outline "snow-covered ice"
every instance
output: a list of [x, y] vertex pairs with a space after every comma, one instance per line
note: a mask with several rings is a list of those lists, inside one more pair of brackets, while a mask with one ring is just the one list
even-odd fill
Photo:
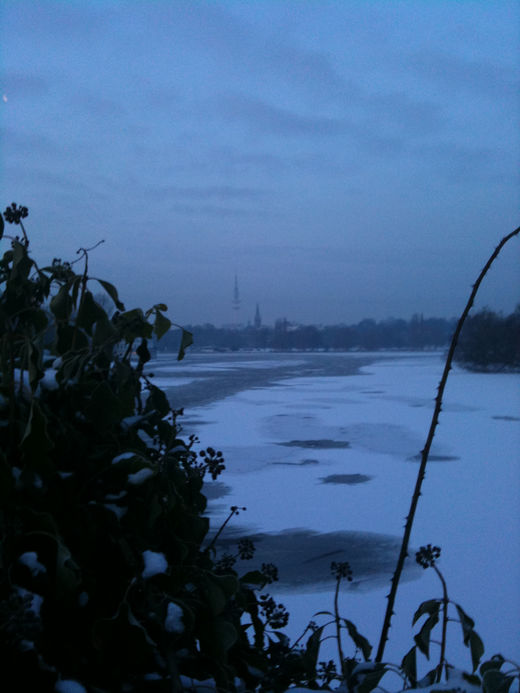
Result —
[[[361, 356], [375, 359], [357, 375], [343, 376], [306, 374], [296, 375], [246, 389], [203, 406], [186, 409], [202, 445], [215, 445], [224, 452], [226, 470], [221, 478], [232, 491], [210, 502], [211, 526], [218, 527], [234, 505], [248, 507], [223, 536], [258, 534], [269, 548], [293, 544], [291, 557], [300, 558], [302, 583], [296, 589], [283, 579], [285, 565], [280, 561], [281, 584], [271, 586], [272, 593], [286, 605], [291, 615], [288, 633], [298, 637], [315, 612], [332, 607], [333, 581], [316, 579], [317, 566], [325, 572], [331, 560], [351, 560], [334, 549], [334, 541], [372, 552], [375, 568], [371, 573], [366, 565], [342, 593], [340, 610], [377, 647], [393, 565], [418, 468], [418, 456], [426, 438], [443, 361], [440, 354], [381, 354]], [[447, 580], [449, 593], [474, 619], [489, 656], [498, 652], [513, 659], [520, 657], [520, 387], [519, 374], [478, 374], [455, 368], [451, 372], [412, 535], [408, 575], [399, 589], [394, 620], [385, 656], [397, 662], [413, 644], [412, 615], [422, 600], [441, 596], [441, 586], [433, 571], [416, 568], [412, 552], [428, 542], [443, 547], [439, 565]], [[456, 666], [470, 668], [469, 655], [461, 643], [459, 624], [450, 623], [448, 649]], [[313, 364], [341, 362], [339, 354], [312, 355]], [[212, 364], [208, 355], [208, 364], [196, 363], [202, 373], [212, 369], [229, 369], [229, 362]], [[391, 566], [379, 557], [393, 552]], [[294, 354], [295, 361], [305, 362], [307, 355]]]

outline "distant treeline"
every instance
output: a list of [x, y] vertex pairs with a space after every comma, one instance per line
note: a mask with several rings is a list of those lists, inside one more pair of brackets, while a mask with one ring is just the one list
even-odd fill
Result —
[[[456, 324], [456, 319], [428, 318], [416, 314], [408, 321], [401, 319], [390, 319], [379, 321], [365, 319], [356, 324], [321, 326], [293, 324], [286, 319], [278, 319], [274, 326], [219, 327], [209, 324], [186, 327], [194, 334], [194, 350], [211, 349], [227, 351], [269, 349], [277, 351], [304, 350], [337, 351], [368, 351], [390, 349], [413, 350], [440, 349], [448, 346]], [[456, 352], [456, 359], [461, 365], [478, 370], [520, 369], [520, 305], [512, 314], [507, 316], [485, 309], [467, 318]], [[178, 336], [173, 330], [160, 341], [161, 349], [174, 351], [178, 346]]]
[[[377, 322], [371, 319], [366, 319], [354, 325], [339, 325], [321, 326], [293, 324], [286, 319], [278, 319], [274, 326], [218, 327], [209, 324], [186, 327], [194, 334], [194, 348], [199, 349], [235, 350], [250, 349], [272, 349], [277, 351], [300, 350], [321, 350], [332, 351], [398, 349], [408, 349], [413, 350], [442, 348], [448, 344], [456, 323], [454, 319], [449, 320], [441, 318], [424, 318], [420, 315], [415, 315], [408, 321], [401, 319], [390, 319]], [[172, 331], [161, 340], [161, 347], [173, 351], [176, 347], [178, 336]]]

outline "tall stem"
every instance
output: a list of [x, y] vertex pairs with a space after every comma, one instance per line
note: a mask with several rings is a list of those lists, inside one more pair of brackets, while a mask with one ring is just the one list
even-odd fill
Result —
[[391, 586], [376, 658], [377, 663], [382, 661], [394, 610], [396, 596], [406, 557], [408, 556], [408, 547], [418, 502], [420, 496], [428, 459], [442, 405], [443, 396], [449, 373], [451, 369], [456, 346], [464, 323], [473, 303], [482, 281], [496, 258], [506, 243], [512, 238], [520, 233], [520, 226], [518, 228], [503, 238], [493, 252], [476, 280], [465, 308], [458, 322], [453, 335], [435, 400], [435, 407], [425, 445], [421, 453], [421, 459], [416, 482], [408, 514], [406, 520], [402, 542], [395, 570], [391, 582]]
[[336, 580], [336, 585], [334, 601], [334, 611], [336, 630], [336, 636], [337, 642], [338, 652], [343, 680], [346, 678], [345, 673], [345, 662], [342, 648], [341, 637], [341, 629], [339, 611], [339, 591], [341, 579], [341, 576], [338, 576]]
[[446, 647], [446, 642], [448, 618], [448, 609], [449, 601], [446, 582], [441, 572], [436, 565], [432, 565], [441, 582], [443, 590], [443, 613], [442, 630], [441, 645], [440, 658], [437, 670], [436, 682], [440, 683], [441, 680], [443, 667], [445, 668], [447, 674], [447, 665], [445, 657]]

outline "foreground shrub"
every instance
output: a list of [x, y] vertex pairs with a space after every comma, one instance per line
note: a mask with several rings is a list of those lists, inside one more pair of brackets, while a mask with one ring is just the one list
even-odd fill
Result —
[[[173, 411], [164, 393], [152, 384], [144, 369], [150, 358], [149, 341], [162, 336], [170, 327], [163, 304], [146, 311], [126, 310], [112, 284], [88, 275], [88, 249], [79, 250], [80, 274], [73, 264], [56, 260], [41, 269], [29, 255], [29, 242], [23, 223], [27, 210], [14, 204], [3, 215], [23, 236], [5, 236], [12, 242], [0, 261], [0, 608], [0, 647], [3, 679], [12, 674], [24, 690], [51, 691], [59, 680], [77, 680], [93, 691], [180, 690], [181, 675], [214, 679], [222, 688], [233, 689], [236, 676], [256, 687], [274, 656], [279, 660], [285, 639], [267, 640], [267, 630], [282, 627], [256, 593], [272, 579], [272, 573], [252, 571], [240, 580], [233, 567], [216, 565], [202, 489], [205, 474], [216, 477], [224, 466], [221, 452], [209, 448], [197, 455], [195, 438], [182, 439], [177, 421], [180, 411]], [[111, 318], [92, 291], [102, 289], [116, 308]], [[179, 360], [192, 339], [182, 330]]]

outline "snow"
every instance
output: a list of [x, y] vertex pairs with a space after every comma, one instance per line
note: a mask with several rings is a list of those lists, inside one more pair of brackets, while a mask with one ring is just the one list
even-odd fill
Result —
[[58, 371], [54, 368], [49, 368], [44, 371], [44, 374], [42, 378], [39, 382], [40, 387], [49, 390], [54, 390], [58, 388], [58, 383], [56, 377]]
[[167, 613], [165, 621], [165, 628], [167, 632], [179, 634], [184, 633], [183, 612], [181, 607], [174, 602], [168, 602]]
[[112, 459], [112, 464], [116, 464], [120, 462], [121, 461], [134, 458], [137, 455], [133, 452], [123, 452]]
[[128, 475], [128, 483], [132, 485], [139, 485], [155, 474], [154, 470], [148, 467], [145, 467], [134, 473]]
[[[222, 478], [233, 492], [210, 503], [212, 527], [219, 527], [233, 505], [246, 506], [248, 510], [233, 522], [240, 523], [240, 533], [277, 533], [293, 528], [327, 532], [368, 532], [400, 539], [418, 469], [416, 458], [424, 444], [443, 366], [440, 354], [380, 355], [357, 376], [296, 377], [279, 381], [270, 386], [247, 390], [211, 404], [188, 410], [200, 439], [223, 450], [227, 468]], [[412, 615], [422, 600], [441, 596], [441, 586], [433, 571], [414, 570], [413, 554], [421, 545], [432, 543], [443, 547], [439, 565], [447, 581], [449, 594], [476, 622], [476, 629], [484, 640], [485, 657], [498, 652], [513, 659], [520, 657], [520, 634], [517, 616], [520, 611], [520, 471], [517, 458], [520, 447], [520, 376], [516, 374], [482, 374], [452, 369], [412, 534], [408, 579], [399, 586], [396, 610], [385, 657], [398, 662], [413, 644]], [[340, 611], [377, 647], [391, 572], [354, 577], [353, 584], [342, 589]], [[299, 636], [315, 612], [332, 607], [333, 583], [315, 583], [304, 579], [301, 586], [271, 585], [271, 592], [284, 603], [292, 616], [287, 631], [292, 638]], [[469, 651], [462, 646], [459, 624], [449, 624], [448, 649], [453, 664], [470, 670]], [[334, 475], [369, 475], [370, 481], [353, 485], [323, 483], [323, 477]], [[298, 447], [293, 441], [323, 441], [348, 442], [351, 447]], [[336, 656], [323, 650], [320, 660]], [[198, 431], [196, 419], [207, 421]]]
[[40, 612], [41, 606], [43, 602], [43, 598], [41, 595], [34, 593], [19, 586], [16, 586], [16, 589], [20, 597], [31, 596], [31, 601], [29, 609], [36, 617], [40, 617]]
[[46, 568], [38, 559], [37, 553], [32, 551], [28, 552], [25, 552], [19, 556], [19, 562], [28, 567], [34, 577], [35, 576], [42, 573], [46, 573]]
[[168, 564], [164, 553], [150, 550], [145, 550], [142, 555], [145, 566], [141, 576], [146, 579], [154, 576], [158, 574], [165, 573], [168, 568]]
[[74, 680], [68, 679], [63, 679], [58, 681], [55, 685], [55, 691], [58, 693], [87, 693], [86, 688], [78, 682]]
[[126, 514], [127, 510], [127, 508], [121, 507], [115, 504], [111, 503], [105, 503], [104, 507], [114, 513], [118, 519], [119, 521]]

